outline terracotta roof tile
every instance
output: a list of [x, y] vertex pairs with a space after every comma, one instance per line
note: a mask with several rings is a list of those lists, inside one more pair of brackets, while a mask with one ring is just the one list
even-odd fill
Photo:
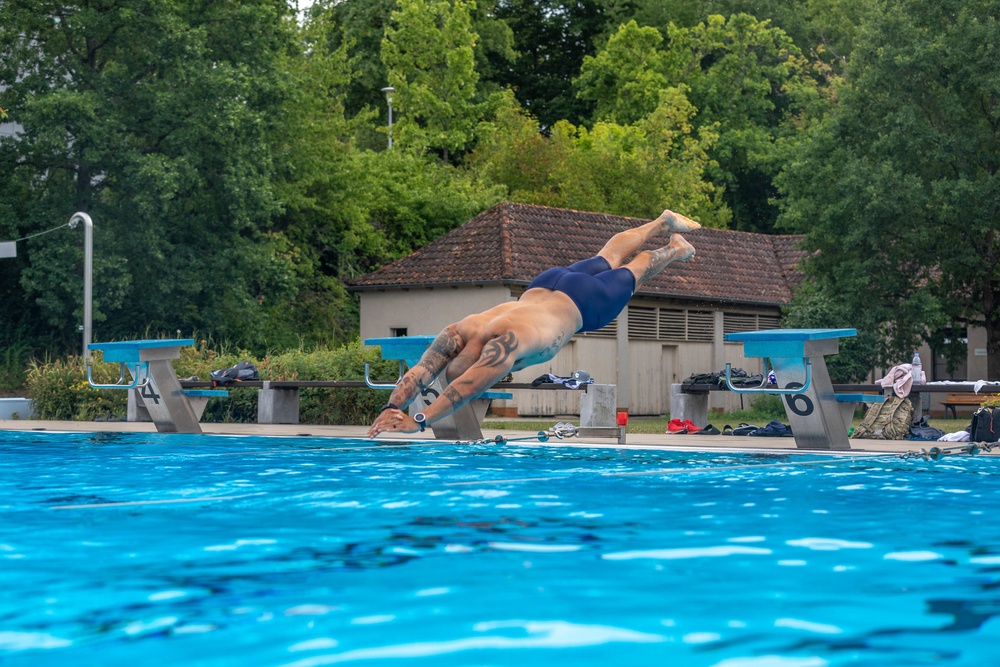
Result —
[[[538, 273], [553, 266], [564, 266], [596, 254], [611, 235], [646, 222], [635, 218], [516, 203], [500, 203], [406, 257], [353, 281], [355, 290], [422, 285], [507, 283], [526, 286]], [[793, 291], [803, 277], [796, 264], [806, 255], [799, 247], [800, 236], [778, 236], [704, 228], [684, 235], [696, 248], [697, 256], [689, 262], [673, 264], [637, 292], [645, 295], [740, 303], [784, 305], [790, 302]], [[649, 250], [667, 242], [665, 237], [648, 245]]]

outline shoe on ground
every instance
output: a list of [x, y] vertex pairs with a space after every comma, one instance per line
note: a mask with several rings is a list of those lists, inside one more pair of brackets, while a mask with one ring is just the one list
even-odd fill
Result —
[[688, 428], [685, 422], [679, 419], [671, 419], [667, 425], [666, 433], [679, 434], [684, 434], [688, 433]]
[[697, 435], [719, 435], [720, 433], [719, 429], [712, 424], [708, 424], [705, 428], [694, 433]]

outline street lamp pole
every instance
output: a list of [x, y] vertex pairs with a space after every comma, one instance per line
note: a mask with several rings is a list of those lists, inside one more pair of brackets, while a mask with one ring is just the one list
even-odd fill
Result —
[[68, 226], [75, 229], [80, 220], [84, 223], [85, 241], [84, 272], [84, 311], [83, 334], [83, 358], [88, 367], [91, 363], [91, 354], [89, 348], [92, 330], [92, 284], [93, 262], [93, 225], [91, 217], [85, 212], [77, 212], [70, 218]]
[[389, 86], [381, 89], [386, 97], [388, 105], [388, 147], [391, 151], [393, 145], [392, 129], [393, 119], [392, 97], [394, 92], [394, 87]]

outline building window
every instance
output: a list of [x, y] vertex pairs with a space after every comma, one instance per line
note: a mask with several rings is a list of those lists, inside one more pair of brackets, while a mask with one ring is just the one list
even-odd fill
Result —
[[393, 327], [395, 328], [390, 328], [391, 336], [394, 337], [404, 337], [408, 335], [406, 327], [401, 327], [397, 328]]

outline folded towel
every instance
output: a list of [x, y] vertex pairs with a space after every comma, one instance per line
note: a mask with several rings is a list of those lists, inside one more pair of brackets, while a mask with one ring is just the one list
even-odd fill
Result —
[[912, 388], [912, 368], [911, 364], [901, 364], [891, 368], [886, 376], [876, 382], [884, 388], [892, 387], [894, 392], [898, 397], [903, 398], [908, 396]]

